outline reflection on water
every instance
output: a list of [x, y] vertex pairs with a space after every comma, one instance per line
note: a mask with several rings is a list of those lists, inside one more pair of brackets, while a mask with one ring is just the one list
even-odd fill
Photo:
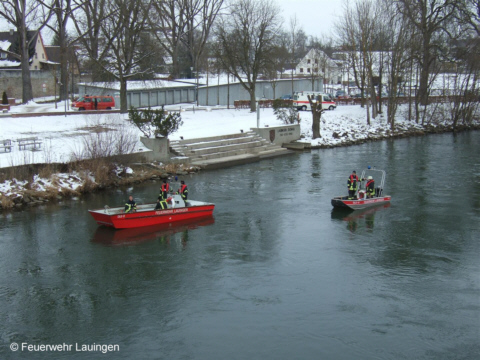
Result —
[[172, 236], [177, 233], [181, 233], [181, 241], [185, 246], [188, 239], [188, 231], [193, 230], [201, 226], [208, 226], [214, 224], [215, 220], [212, 216], [200, 219], [191, 219], [165, 224], [128, 229], [116, 229], [104, 226], [99, 226], [95, 232], [92, 241], [98, 243], [108, 246], [119, 246], [134, 245], [150, 241], [157, 240], [166, 243], [170, 243]]
[[[34, 344], [120, 344], [120, 352], [105, 356], [121, 359], [143, 358], [180, 359], [421, 359], [475, 359], [479, 352], [479, 260], [480, 148], [480, 132], [460, 134], [454, 143], [450, 134], [362, 144], [356, 147], [319, 150], [211, 172], [200, 172], [188, 180], [190, 196], [216, 204], [215, 218], [145, 228], [117, 230], [98, 226], [86, 210], [120, 202], [131, 192], [138, 199], [152, 199], [158, 195], [158, 183], [133, 184], [131, 189], [100, 192], [61, 204], [26, 209], [0, 218], [0, 335], [6, 346], [0, 347], [0, 358], [57, 358], [57, 353], [13, 354], [8, 346], [11, 342]], [[392, 195], [392, 204], [356, 211], [332, 211], [331, 197], [346, 192], [346, 179], [351, 170], [365, 167], [367, 162], [387, 171], [386, 192]], [[91, 359], [100, 354], [70, 353], [76, 359]]]
[[389, 203], [385, 203], [387, 204], [366, 209], [359, 210], [355, 210], [343, 208], [333, 208], [331, 215], [331, 219], [336, 220], [344, 221], [347, 223], [346, 228], [352, 232], [356, 232], [359, 227], [363, 227], [368, 230], [373, 230], [375, 223], [375, 214], [383, 209], [390, 207], [392, 205]]

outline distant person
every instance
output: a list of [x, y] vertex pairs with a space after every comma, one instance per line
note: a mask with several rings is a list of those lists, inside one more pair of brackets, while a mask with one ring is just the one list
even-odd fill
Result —
[[131, 195], [130, 194], [129, 199], [125, 205], [125, 213], [137, 212], [136, 211], [136, 203], [133, 199], [133, 196]]
[[181, 185], [177, 192], [177, 194], [180, 194], [185, 203], [186, 203], [188, 196], [188, 190], [187, 186], [183, 180], [181, 181]]
[[160, 198], [164, 200], [167, 199], [169, 190], [170, 190], [170, 186], [168, 182], [165, 180], [163, 180], [163, 185], [162, 183], [159, 197], [160, 200]]
[[375, 195], [375, 182], [372, 176], [368, 176], [366, 186], [366, 190], [367, 198], [373, 198]]
[[348, 200], [352, 200], [356, 198], [356, 195], [355, 195], [358, 188], [359, 179], [357, 175], [355, 169], [349, 177], [347, 182], [348, 192]]

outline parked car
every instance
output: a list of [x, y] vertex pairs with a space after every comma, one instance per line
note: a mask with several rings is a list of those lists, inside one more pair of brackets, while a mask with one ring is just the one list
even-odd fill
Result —
[[111, 110], [115, 108], [115, 99], [111, 96], [92, 96], [86, 95], [76, 100], [78, 101], [73, 102], [71, 106], [72, 110], [82, 111], [89, 110]]
[[292, 100], [292, 95], [286, 94], [288, 95], [284, 95], [279, 98], [279, 99], [284, 100]]
[[350, 97], [347, 92], [342, 90], [338, 90], [335, 95], [335, 98], [338, 99], [349, 99]]

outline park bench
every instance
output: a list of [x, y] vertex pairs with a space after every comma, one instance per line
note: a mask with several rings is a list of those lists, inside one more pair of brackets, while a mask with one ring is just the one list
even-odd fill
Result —
[[41, 146], [42, 142], [41, 140], [36, 137], [30, 137], [28, 138], [21, 138], [17, 139], [19, 149], [26, 149], [26, 146], [32, 146], [32, 150], [39, 150]]
[[6, 139], [4, 140], [0, 140], [0, 149], [1, 149], [5, 152], [7, 152], [7, 150], [11, 153], [12, 143], [10, 139]]

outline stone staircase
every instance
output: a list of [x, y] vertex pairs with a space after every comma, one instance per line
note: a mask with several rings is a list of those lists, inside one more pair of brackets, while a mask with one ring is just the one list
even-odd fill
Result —
[[187, 162], [194, 166], [198, 166], [205, 169], [211, 169], [257, 161], [265, 158], [279, 156], [289, 154], [293, 154], [294, 152], [271, 143], [258, 135], [254, 131], [213, 137], [171, 141], [170, 145], [172, 152], [183, 159], [188, 158]]

